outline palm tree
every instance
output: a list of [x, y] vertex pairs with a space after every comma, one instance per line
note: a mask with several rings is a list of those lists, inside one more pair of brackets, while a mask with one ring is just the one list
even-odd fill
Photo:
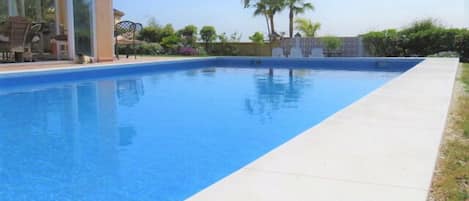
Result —
[[256, 10], [254, 12], [254, 16], [256, 16], [263, 15], [265, 18], [267, 26], [268, 32], [269, 40], [271, 40], [271, 31], [269, 22], [269, 18], [267, 10], [267, 5], [266, 5], [262, 2], [257, 2], [255, 5]]
[[251, 0], [242, 0], [245, 8], [251, 7], [250, 6], [252, 2]]
[[250, 4], [254, 1], [247, 0], [243, 0], [245, 8], [253, 6], [256, 7], [256, 11], [255, 11], [254, 15], [264, 15], [270, 24], [270, 33], [269, 35], [271, 36], [276, 33], [275, 30], [275, 26], [274, 19], [275, 15], [282, 11], [286, 6], [285, 1], [286, 0], [257, 0], [255, 4]]
[[296, 15], [305, 13], [305, 12], [309, 10], [313, 12], [314, 8], [313, 4], [304, 2], [304, 0], [286, 0], [286, 6], [288, 7], [289, 11], [289, 35], [291, 39], [293, 37], [294, 25], [294, 19]]
[[315, 37], [316, 33], [320, 28], [320, 23], [314, 23], [310, 20], [302, 18], [299, 18], [295, 20], [296, 25], [296, 29], [300, 31], [304, 36], [309, 37]]
[[271, 33], [272, 35], [276, 34], [275, 28], [274, 17], [277, 13], [281, 12], [285, 7], [284, 1], [282, 0], [261, 0], [261, 2], [264, 2], [267, 6], [267, 12], [270, 22]]

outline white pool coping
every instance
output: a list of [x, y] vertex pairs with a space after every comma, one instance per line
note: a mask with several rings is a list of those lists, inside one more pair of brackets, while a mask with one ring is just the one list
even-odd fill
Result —
[[[173, 63], [186, 61], [191, 60], [200, 60], [213, 59], [217, 57], [182, 57], [180, 58], [175, 58], [167, 60], [148, 60], [138, 61], [126, 63], [105, 63], [83, 64], [76, 64], [70, 63], [70, 66], [47, 67], [41, 68], [31, 69], [27, 69], [4, 71], [0, 71], [0, 78], [13, 77], [19, 77], [27, 75], [29, 76], [34, 75], [38, 75], [54, 73], [76, 72], [85, 71], [90, 71], [103, 69], [110, 68], [123, 68], [127, 67], [131, 65], [133, 66], [141, 64], [166, 63]], [[45, 62], [39, 62], [43, 64], [48, 64]]]
[[[370, 94], [257, 160], [188, 199], [190, 201], [347, 201], [426, 201], [434, 170], [452, 96], [456, 74], [459, 63], [458, 59], [440, 58], [429, 58], [407, 72]], [[304, 118], [308, 118], [306, 113]]]

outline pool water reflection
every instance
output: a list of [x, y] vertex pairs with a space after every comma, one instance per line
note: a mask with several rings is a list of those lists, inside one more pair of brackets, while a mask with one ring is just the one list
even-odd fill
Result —
[[6, 200], [183, 200], [240, 168], [309, 128], [400, 74], [401, 73], [353, 71], [335, 71], [302, 69], [294, 70], [291, 77], [288, 70], [277, 69], [271, 74], [268, 69], [204, 68], [142, 75], [82, 82], [72, 82], [53, 85], [28, 87], [0, 94], [0, 198]]

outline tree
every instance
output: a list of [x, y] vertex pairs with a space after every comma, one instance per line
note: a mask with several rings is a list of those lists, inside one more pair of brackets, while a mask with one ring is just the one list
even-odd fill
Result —
[[309, 10], [312, 11], [314, 10], [314, 6], [310, 3], [303, 2], [305, 1], [303, 0], [286, 0], [286, 4], [289, 10], [289, 34], [290, 38], [293, 38], [294, 24], [295, 20], [294, 19], [296, 15], [302, 14]]
[[312, 21], [307, 19], [301, 18], [299, 18], [295, 20], [296, 25], [296, 29], [300, 31], [304, 36], [309, 37], [314, 37], [316, 36], [316, 32], [320, 29], [321, 26], [320, 23], [312, 23]]
[[464, 29], [466, 30], [462, 30], [455, 40], [455, 45], [456, 49], [460, 55], [461, 56], [461, 60], [466, 62], [469, 61], [469, 29]]
[[205, 47], [207, 51], [208, 48], [209, 43], [210, 43], [217, 39], [217, 34], [215, 28], [212, 26], [204, 26], [200, 31], [200, 35], [201, 39], [205, 42]]
[[263, 34], [260, 32], [256, 32], [251, 36], [248, 38], [253, 42], [257, 44], [263, 44], [264, 42], [264, 34]]
[[191, 37], [195, 37], [197, 36], [197, 32], [198, 28], [194, 25], [188, 25], [183, 28], [184, 29], [179, 30], [180, 35], [183, 36]]
[[162, 39], [169, 36], [173, 35], [175, 32], [173, 27], [171, 24], [167, 24], [164, 26], [160, 26], [162, 25], [158, 24], [155, 18], [150, 18], [147, 23], [147, 26], [142, 29], [137, 37], [140, 41], [141, 40], [152, 43], [161, 43]]
[[264, 2], [267, 6], [267, 14], [269, 18], [270, 22], [271, 32], [272, 35], [276, 34], [275, 27], [274, 18], [276, 14], [282, 11], [285, 7], [284, 1], [282, 0], [261, 0], [261, 2]]
[[161, 37], [159, 35], [159, 29], [155, 27], [144, 27], [139, 33], [138, 37], [137, 38], [144, 41], [153, 43], [154, 42], [159, 42], [161, 41]]
[[250, 0], [243, 0], [244, 8], [247, 8], [251, 5], [252, 1]]
[[263, 16], [265, 17], [268, 33], [269, 39], [271, 38], [271, 34], [272, 34], [270, 27], [270, 23], [268, 14], [267, 10], [267, 6], [263, 3], [259, 2], [255, 4], [255, 8], [256, 8], [254, 12], [254, 16], [264, 15]]
[[213, 51], [216, 55], [233, 56], [237, 56], [239, 53], [239, 49], [235, 46], [230, 43], [237, 42], [241, 41], [240, 40], [241, 35], [236, 32], [229, 36], [225, 33], [221, 33], [221, 34], [217, 36], [220, 43], [220, 45], [216, 47], [217, 48]]
[[148, 19], [147, 26], [150, 27], [156, 27], [160, 28], [160, 26], [157, 22], [156, 18], [152, 17]]
[[167, 24], [162, 28], [161, 29], [161, 38], [164, 38], [175, 34], [175, 31], [172, 25], [173, 24]]
[[[402, 40], [401, 46], [407, 55], [418, 56], [427, 56], [430, 54], [434, 54], [440, 51], [437, 42], [441, 42], [441, 38], [441, 33], [445, 32], [445, 28], [441, 25], [434, 19], [430, 18], [413, 22], [412, 24], [399, 32], [400, 36]], [[440, 40], [436, 40], [438, 37]]]
[[402, 34], [410, 34], [424, 31], [429, 30], [441, 28], [445, 28], [439, 24], [437, 20], [432, 18], [428, 18], [428, 19], [419, 20], [414, 22], [409, 26], [401, 31]]
[[160, 45], [164, 47], [166, 52], [169, 53], [173, 54], [177, 52], [177, 48], [179, 43], [181, 42], [181, 38], [179, 36], [175, 34], [172, 35], [164, 38], [163, 38]]
[[286, 7], [285, 0], [262, 0], [256, 1], [256, 3], [251, 5], [252, 1], [246, 0], [244, 2], [245, 8], [251, 7], [255, 7], [256, 9], [254, 13], [255, 16], [262, 15], [267, 16], [268, 21], [270, 24], [270, 33], [269, 35], [272, 41], [272, 35], [276, 34], [275, 29], [275, 25], [274, 21], [275, 15], [282, 11], [282, 10]]
[[179, 35], [182, 36], [184, 45], [187, 46], [195, 46], [195, 44], [197, 40], [197, 32], [198, 28], [194, 25], [188, 25], [182, 29], [178, 31]]
[[361, 36], [363, 40], [364, 47], [368, 50], [368, 53], [374, 56], [386, 57], [393, 56], [401, 56], [402, 50], [400, 46], [399, 32], [394, 29], [389, 29], [387, 30], [370, 32]]
[[235, 32], [231, 34], [229, 38], [229, 41], [232, 42], [240, 42], [242, 37], [242, 34], [238, 32]]
[[171, 24], [168, 24], [163, 27], [157, 24], [151, 23], [149, 25], [143, 28], [140, 32], [137, 39], [152, 43], [160, 43], [162, 40], [164, 38], [175, 34], [174, 30]]
[[361, 35], [365, 49], [371, 56], [429, 56], [434, 55], [438, 56], [447, 54], [448, 55], [456, 55], [453, 53], [458, 53], [461, 59], [466, 60], [469, 58], [469, 29], [464, 29], [446, 28], [433, 19], [426, 19], [424, 20], [416, 21], [403, 29], [402, 30], [390, 29], [379, 31], [374, 31]]

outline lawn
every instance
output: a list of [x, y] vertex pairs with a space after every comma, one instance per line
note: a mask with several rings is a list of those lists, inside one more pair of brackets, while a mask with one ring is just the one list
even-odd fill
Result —
[[446, 134], [439, 161], [432, 188], [431, 200], [440, 201], [469, 201], [469, 64], [462, 64], [462, 72], [457, 84], [456, 90], [459, 95], [456, 98], [450, 117]]

